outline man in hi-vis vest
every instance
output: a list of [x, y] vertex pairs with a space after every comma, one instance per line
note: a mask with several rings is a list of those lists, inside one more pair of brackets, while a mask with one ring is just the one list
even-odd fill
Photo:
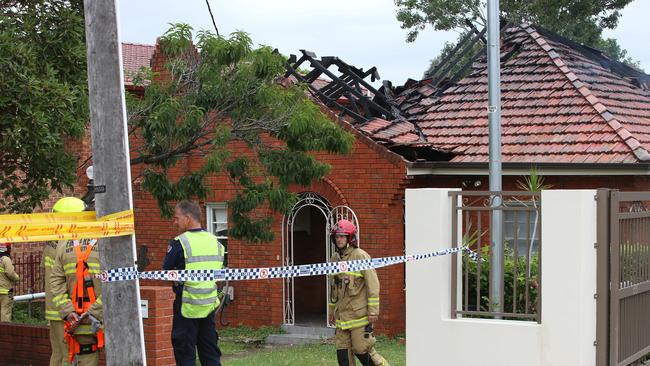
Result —
[[[197, 349], [201, 366], [221, 366], [220, 359], [221, 353], [217, 343], [218, 339], [215, 321], [215, 311], [219, 304], [216, 282], [210, 281], [187, 281], [174, 283], [173, 288], [176, 295], [173, 307], [172, 342], [176, 364], [180, 366], [195, 366]], [[182, 234], [170, 241], [162, 268], [168, 270], [195, 270], [222, 269], [225, 249], [214, 235], [202, 228], [201, 223], [201, 211], [199, 205], [195, 202], [183, 200], [176, 204], [173, 219], [174, 224]]]

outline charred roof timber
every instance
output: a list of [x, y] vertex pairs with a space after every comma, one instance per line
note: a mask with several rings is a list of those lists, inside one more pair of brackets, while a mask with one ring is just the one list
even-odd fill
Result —
[[[287, 65], [286, 77], [291, 76], [306, 84], [312, 93], [327, 106], [340, 110], [342, 115], [347, 115], [353, 118], [357, 123], [363, 123], [373, 118], [378, 117], [388, 120], [392, 120], [399, 117], [398, 110], [388, 99], [365, 80], [369, 76], [371, 83], [380, 78], [375, 66], [366, 71], [348, 64], [337, 57], [323, 57], [319, 60], [313, 52], [301, 50], [302, 56], [298, 59], [296, 55], [290, 55]], [[304, 75], [297, 70], [307, 61], [312, 70]], [[317, 87], [315, 81], [319, 79], [327, 84], [322, 87]], [[336, 67], [336, 73], [328, 68], [332, 66]]]

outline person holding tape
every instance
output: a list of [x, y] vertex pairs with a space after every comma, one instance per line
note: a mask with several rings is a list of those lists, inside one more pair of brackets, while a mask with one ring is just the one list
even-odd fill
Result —
[[[375, 269], [369, 269], [360, 271], [344, 272], [331, 275], [330, 280], [329, 322], [336, 325], [336, 331], [335, 340], [337, 352], [337, 358], [339, 366], [355, 366], [354, 355], [360, 361], [363, 366], [389, 366], [388, 362], [375, 350], [374, 346], [376, 341], [373, 334], [373, 324], [378, 320], [379, 312], [379, 299], [380, 285]], [[347, 220], [339, 220], [331, 231], [331, 239], [336, 248], [330, 262], [370, 259], [369, 254], [359, 248], [356, 239], [357, 228], [353, 223]]]
[[11, 243], [0, 243], [0, 321], [5, 322], [11, 322], [12, 318], [13, 302], [13, 288], [15, 284], [19, 279], [19, 275], [15, 271], [15, 269], [10, 257], [11, 251]]
[[[68, 346], [64, 338], [64, 322], [53, 301], [53, 296], [50, 284], [50, 280], [55, 259], [58, 241], [47, 241], [42, 254], [41, 266], [44, 270], [45, 311], [45, 318], [49, 324], [49, 335], [52, 351], [49, 366], [69, 366]], [[70, 213], [83, 212], [87, 206], [82, 200], [75, 197], [63, 197], [56, 202], [52, 208], [52, 212], [57, 213]]]
[[[96, 275], [101, 273], [98, 249], [96, 251], [97, 239], [92, 239], [58, 241], [49, 281], [52, 303], [59, 316], [58, 320], [63, 320], [63, 338], [67, 343], [67, 355], [70, 362], [80, 366], [95, 366], [99, 364], [99, 351], [104, 345], [104, 336], [102, 327], [103, 313], [103, 306], [101, 296], [101, 281]], [[82, 212], [85, 208], [83, 201], [70, 197], [66, 197], [55, 204], [54, 212]]]
[[[220, 303], [218, 296], [216, 283], [209, 281], [187, 281], [174, 283], [173, 288], [176, 295], [173, 305], [173, 318], [171, 339], [177, 366], [195, 366], [197, 350], [201, 366], [220, 366], [221, 351], [218, 346], [218, 337], [215, 321], [215, 311]], [[173, 217], [173, 223], [182, 234], [170, 241], [163, 265], [163, 270], [207, 270], [222, 269], [225, 249], [217, 240], [215, 236], [201, 227], [201, 211], [199, 206], [196, 202], [184, 200], [177, 203]]]

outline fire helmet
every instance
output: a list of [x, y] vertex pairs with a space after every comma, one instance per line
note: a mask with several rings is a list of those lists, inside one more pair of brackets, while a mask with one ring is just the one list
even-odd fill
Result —
[[5, 243], [0, 243], [0, 253], [5, 253], [11, 250], [11, 243], [9, 242]]
[[86, 204], [81, 199], [74, 197], [65, 197], [58, 200], [54, 205], [52, 209], [53, 212], [64, 213], [82, 212], [86, 209]]
[[348, 243], [354, 246], [357, 246], [356, 235], [357, 231], [357, 227], [350, 221], [345, 219], [341, 219], [332, 227], [331, 232], [331, 238], [333, 242], [335, 240], [335, 236], [340, 235], [344, 235], [348, 236]]

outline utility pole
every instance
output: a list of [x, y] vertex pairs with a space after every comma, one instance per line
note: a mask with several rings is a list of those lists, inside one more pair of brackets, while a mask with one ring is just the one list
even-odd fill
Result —
[[[130, 168], [121, 50], [118, 33], [116, 0], [84, 0], [84, 8], [88, 67], [88, 80], [90, 103], [93, 159], [93, 176], [95, 188], [95, 205], [98, 218], [109, 214], [132, 209], [131, 173]], [[108, 365], [145, 365], [143, 329], [140, 307], [139, 283], [134, 281], [103, 282], [102, 289], [106, 351], [106, 360]], [[101, 267], [105, 270], [123, 267], [134, 267], [136, 256], [134, 235], [99, 239], [99, 244]]]
[[[488, 113], [489, 135], [489, 191], [502, 191], [501, 138], [501, 102], [500, 79], [500, 33], [499, 0], [488, 0], [488, 89]], [[491, 241], [492, 246], [490, 262], [490, 284], [489, 293], [491, 310], [495, 312], [502, 312], [503, 285], [501, 281], [503, 270], [503, 253], [502, 212], [499, 208], [502, 203], [502, 197], [498, 195], [492, 195], [491, 226]]]

